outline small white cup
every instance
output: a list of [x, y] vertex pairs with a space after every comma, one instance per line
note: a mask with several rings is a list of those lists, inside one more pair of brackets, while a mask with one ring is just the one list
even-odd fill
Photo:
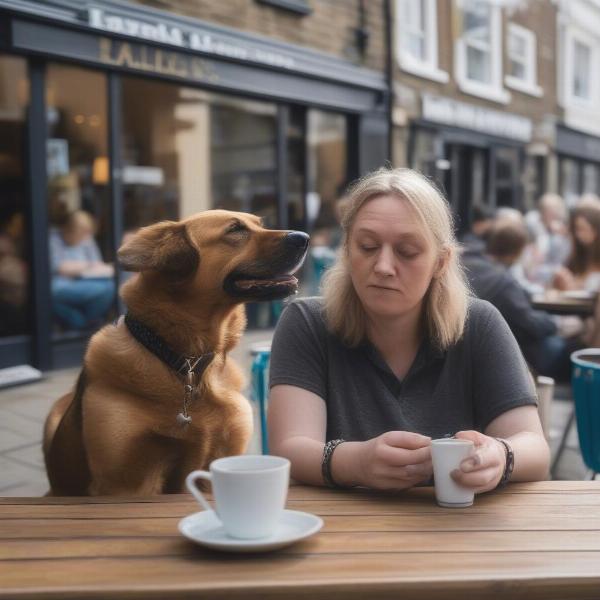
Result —
[[458, 469], [462, 460], [474, 453], [474, 443], [469, 440], [450, 438], [443, 438], [431, 441], [431, 450], [433, 466], [436, 500], [439, 505], [445, 507], [467, 507], [472, 505], [474, 500], [474, 491], [456, 483], [450, 474], [453, 470]]
[[205, 479], [211, 481], [213, 494], [216, 506], [215, 512], [230, 537], [245, 539], [253, 539], [267, 537], [273, 533], [282, 517], [287, 497], [290, 468], [290, 462], [287, 458], [265, 455], [240, 455], [215, 460], [209, 465], [210, 472], [202, 470], [193, 471], [186, 477], [186, 486], [204, 509], [208, 511], [213, 510], [195, 484], [196, 479]]

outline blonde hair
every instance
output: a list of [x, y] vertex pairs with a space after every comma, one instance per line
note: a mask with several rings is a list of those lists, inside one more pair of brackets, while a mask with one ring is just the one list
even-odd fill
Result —
[[326, 323], [330, 331], [339, 336], [345, 344], [351, 347], [357, 346], [366, 337], [366, 314], [352, 283], [349, 264], [349, 236], [358, 211], [370, 200], [385, 195], [391, 195], [407, 203], [421, 222], [427, 235], [434, 240], [439, 256], [447, 252], [446, 269], [431, 281], [424, 303], [424, 320], [428, 334], [434, 345], [443, 350], [459, 340], [463, 334], [468, 307], [469, 290], [459, 259], [458, 245], [453, 230], [453, 221], [449, 207], [443, 196], [427, 178], [415, 171], [403, 168], [391, 169], [382, 168], [361, 178], [349, 191], [346, 198], [341, 224], [343, 237], [336, 261], [324, 276], [322, 287]]

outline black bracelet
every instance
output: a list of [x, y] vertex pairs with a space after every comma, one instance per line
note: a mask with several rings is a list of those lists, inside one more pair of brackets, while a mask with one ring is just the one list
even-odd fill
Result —
[[507, 441], [501, 438], [494, 438], [498, 441], [504, 446], [505, 452], [505, 465], [503, 474], [501, 478], [496, 487], [498, 489], [505, 487], [509, 480], [512, 474], [514, 466], [514, 455], [513, 451], [511, 447]]
[[321, 468], [322, 475], [324, 483], [329, 487], [336, 488], [343, 487], [341, 486], [337, 485], [333, 479], [331, 471], [331, 462], [333, 453], [337, 446], [345, 441], [344, 439], [335, 439], [327, 442], [324, 447]]

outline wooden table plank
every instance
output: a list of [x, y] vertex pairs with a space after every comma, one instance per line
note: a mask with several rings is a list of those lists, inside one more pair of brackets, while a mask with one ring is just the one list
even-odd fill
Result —
[[[473, 531], [466, 535], [463, 531], [429, 532], [325, 532], [308, 540], [281, 550], [282, 554], [362, 554], [367, 547], [370, 552], [386, 553], [431, 552], [545, 552], [588, 551], [600, 552], [600, 529], [592, 530], [565, 531], [558, 535], [553, 531], [512, 531], [508, 537], [505, 532], [487, 531]], [[66, 539], [40, 539], [33, 545], [31, 540], [14, 539], [4, 540], [0, 546], [0, 560], [13, 560], [32, 561], [51, 558], [83, 558], [185, 556], [191, 553], [203, 553], [210, 557], [213, 553], [209, 550], [204, 550], [181, 538], [177, 532], [171, 534], [141, 538], [135, 536], [70, 538]]]
[[[214, 598], [219, 590], [230, 598], [247, 598], [249, 590], [270, 590], [273, 597], [292, 584], [302, 587], [289, 597], [317, 598], [320, 590], [337, 586], [336, 597], [340, 597], [339, 586], [344, 585], [344, 598], [373, 598], [382, 583], [395, 584], [397, 597], [408, 598], [425, 598], [422, 585], [426, 582], [460, 583], [462, 587], [480, 591], [480, 597], [514, 598], [515, 584], [524, 580], [536, 583], [536, 587], [529, 590], [528, 598], [553, 598], [566, 597], [552, 594], [562, 585], [571, 598], [578, 589], [590, 591], [593, 583], [597, 584], [600, 552], [544, 553], [451, 553], [410, 553], [339, 555], [254, 557], [244, 558], [230, 556], [207, 559], [202, 555], [184, 560], [179, 557], [161, 557], [157, 559], [123, 559], [15, 561], [0, 564], [0, 579], [3, 583], [0, 597], [30, 590], [54, 590], [55, 597], [81, 598], [88, 589], [115, 598], [128, 598], [131, 591], [143, 592], [147, 598], [175, 598], [178, 590], [193, 591], [196, 598]], [[455, 595], [441, 588], [439, 597], [457, 599]], [[407, 592], [410, 583], [416, 584], [412, 595]]]

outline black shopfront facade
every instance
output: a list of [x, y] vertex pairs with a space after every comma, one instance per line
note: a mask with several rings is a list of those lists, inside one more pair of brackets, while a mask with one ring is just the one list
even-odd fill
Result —
[[526, 146], [531, 141], [532, 125], [530, 120], [519, 115], [485, 108], [449, 98], [424, 93], [422, 100], [421, 118], [411, 120], [408, 141], [408, 161], [411, 167], [432, 177], [444, 191], [452, 207], [459, 233], [466, 231], [470, 225], [474, 206], [488, 207], [492, 211], [502, 206], [522, 210], [529, 208], [524, 197], [524, 186], [527, 176], [531, 179], [538, 175], [539, 165], [531, 164], [531, 160], [526, 154]]
[[[384, 163], [389, 158], [387, 92], [384, 74], [360, 68], [336, 58], [287, 44], [155, 10], [108, 0], [79, 6], [67, 0], [11, 2], [0, 0], [0, 341], [0, 367], [26, 363], [48, 370], [78, 361], [91, 330], [72, 331], [57, 321], [52, 308], [52, 274], [49, 255], [49, 237], [67, 211], [83, 210], [93, 218], [96, 228], [95, 240], [105, 262], [113, 263], [121, 241], [140, 227], [163, 219], [179, 219], [209, 208], [240, 210], [261, 215], [269, 227], [302, 229], [324, 237], [335, 228], [335, 203], [342, 188], [357, 176]], [[249, 315], [256, 326], [265, 325], [263, 313]], [[123, 308], [116, 305], [106, 319], [112, 319]], [[125, 276], [116, 269], [115, 284], [120, 284]]]

